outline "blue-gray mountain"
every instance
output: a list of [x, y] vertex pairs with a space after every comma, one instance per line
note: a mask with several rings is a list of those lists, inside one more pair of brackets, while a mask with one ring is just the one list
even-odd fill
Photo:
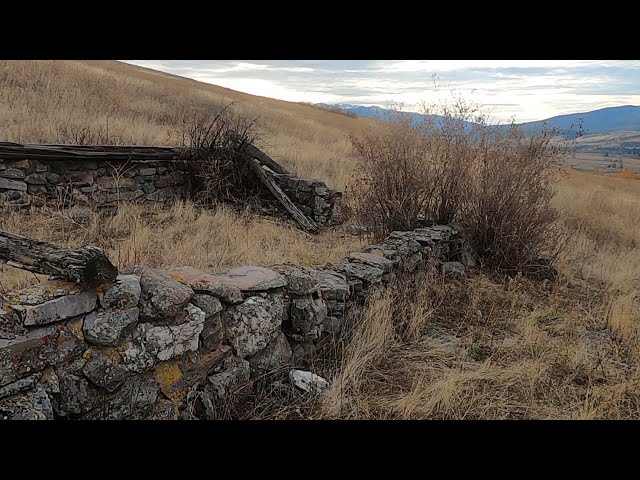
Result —
[[[538, 121], [528, 122], [521, 124], [527, 131], [534, 132], [539, 131], [545, 124], [556, 129], [567, 137], [577, 135], [581, 123], [584, 135], [604, 134], [616, 131], [640, 131], [640, 106], [629, 106], [610, 107], [587, 112], [577, 113], [557, 116]], [[338, 109], [345, 112], [365, 117], [384, 119], [389, 119], [397, 115], [397, 111], [374, 106], [366, 106], [347, 104], [328, 105], [324, 104], [317, 104], [317, 106], [333, 110]], [[417, 113], [406, 113], [415, 121], [425, 120], [425, 115]], [[431, 116], [437, 119], [438, 116]]]

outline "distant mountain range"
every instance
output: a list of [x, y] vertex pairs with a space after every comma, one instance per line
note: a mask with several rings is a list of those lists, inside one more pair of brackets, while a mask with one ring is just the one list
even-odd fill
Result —
[[[597, 135], [620, 131], [640, 131], [640, 106], [629, 106], [611, 107], [585, 112], [557, 116], [542, 120], [522, 123], [526, 131], [535, 132], [540, 130], [544, 124], [557, 129], [565, 136], [574, 136], [578, 131], [578, 125], [582, 120], [583, 134], [588, 135]], [[349, 104], [316, 104], [317, 106], [331, 110], [338, 110], [359, 116], [382, 119], [390, 119], [398, 111], [375, 106], [365, 106]], [[406, 112], [414, 121], [419, 121], [425, 118], [424, 114]], [[438, 115], [431, 115], [437, 119]]]

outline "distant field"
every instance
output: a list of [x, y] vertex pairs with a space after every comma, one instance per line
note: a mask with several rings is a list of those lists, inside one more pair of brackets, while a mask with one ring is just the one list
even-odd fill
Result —
[[633, 157], [629, 156], [612, 154], [606, 157], [601, 153], [577, 152], [567, 158], [567, 164], [576, 170], [586, 172], [593, 172], [598, 170], [604, 174], [616, 173], [618, 170], [607, 168], [610, 163], [615, 162], [619, 164], [621, 160], [625, 169], [640, 172], [640, 157]]

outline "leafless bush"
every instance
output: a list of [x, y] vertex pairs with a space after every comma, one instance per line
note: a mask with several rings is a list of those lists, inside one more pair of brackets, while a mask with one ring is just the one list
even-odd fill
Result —
[[255, 142], [258, 136], [254, 126], [256, 119], [251, 119], [232, 110], [233, 103], [204, 110], [188, 110], [180, 114], [174, 123], [175, 127], [173, 137], [179, 145], [188, 148], [188, 167], [194, 183], [194, 195], [199, 202], [214, 203], [221, 201], [230, 201], [236, 203], [247, 203], [250, 198], [260, 195], [260, 188], [250, 173], [248, 164], [244, 160], [243, 153], [247, 146]]
[[463, 226], [478, 257], [489, 267], [510, 272], [548, 269], [562, 246], [555, 222], [557, 214], [551, 204], [558, 172], [555, 167], [566, 153], [566, 148], [557, 146], [551, 142], [555, 132], [548, 130], [534, 136], [527, 135], [514, 125], [497, 127], [489, 126], [477, 107], [457, 99], [432, 116], [428, 110], [421, 121], [402, 113], [388, 122], [381, 134], [351, 139], [359, 162], [360, 176], [352, 196], [356, 217], [378, 237], [384, 237], [394, 230], [411, 230], [423, 224], [445, 224], [456, 223]]
[[473, 180], [461, 219], [471, 245], [483, 262], [492, 268], [510, 272], [525, 271], [532, 273], [544, 269], [555, 259], [563, 244], [557, 223], [558, 213], [551, 204], [559, 172], [554, 166], [561, 161], [566, 149], [550, 144], [554, 133], [547, 129], [534, 136], [525, 135], [518, 127], [512, 125], [507, 131], [490, 130], [477, 148], [475, 161], [470, 166]]

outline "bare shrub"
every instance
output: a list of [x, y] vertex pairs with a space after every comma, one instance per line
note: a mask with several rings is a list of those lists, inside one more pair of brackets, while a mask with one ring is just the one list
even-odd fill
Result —
[[360, 175], [351, 193], [354, 204], [355, 213], [361, 223], [371, 229], [375, 236], [381, 238], [394, 230], [409, 230], [416, 227], [418, 219], [428, 213], [433, 195], [433, 187], [427, 180], [430, 176], [430, 165], [425, 160], [429, 150], [429, 143], [426, 137], [411, 125], [407, 118], [389, 124], [385, 132], [378, 136], [368, 135], [361, 139], [351, 138], [360, 163], [359, 168]]
[[201, 203], [213, 203], [224, 201], [247, 204], [251, 198], [259, 195], [261, 190], [251, 174], [248, 165], [244, 160], [243, 153], [247, 146], [255, 142], [258, 136], [254, 126], [256, 120], [232, 111], [232, 103], [225, 106], [217, 106], [206, 110], [186, 109], [175, 120], [173, 138], [182, 146], [188, 148], [188, 169], [192, 175], [194, 199]]
[[568, 150], [552, 143], [555, 132], [546, 129], [538, 135], [527, 135], [514, 125], [490, 126], [478, 107], [458, 98], [449, 104], [440, 106], [440, 113], [436, 116], [427, 109], [421, 121], [402, 113], [387, 123], [382, 133], [351, 139], [359, 162], [359, 178], [352, 196], [356, 218], [378, 237], [384, 237], [394, 230], [410, 230], [425, 224], [457, 224], [463, 226], [479, 259], [489, 267], [508, 272], [526, 271], [530, 273], [550, 272], [549, 267], [559, 252], [561, 244], [556, 224], [557, 214], [551, 203], [558, 175], [557, 165]]
[[513, 125], [505, 131], [489, 128], [477, 146], [475, 160], [470, 166], [473, 180], [461, 218], [469, 240], [476, 253], [488, 267], [509, 272], [525, 271], [533, 274], [545, 270], [555, 259], [563, 244], [557, 222], [558, 213], [551, 203], [560, 171], [553, 167], [561, 161], [566, 150], [551, 143], [554, 132], [546, 129], [540, 133], [532, 136], [525, 135], [520, 129]]

